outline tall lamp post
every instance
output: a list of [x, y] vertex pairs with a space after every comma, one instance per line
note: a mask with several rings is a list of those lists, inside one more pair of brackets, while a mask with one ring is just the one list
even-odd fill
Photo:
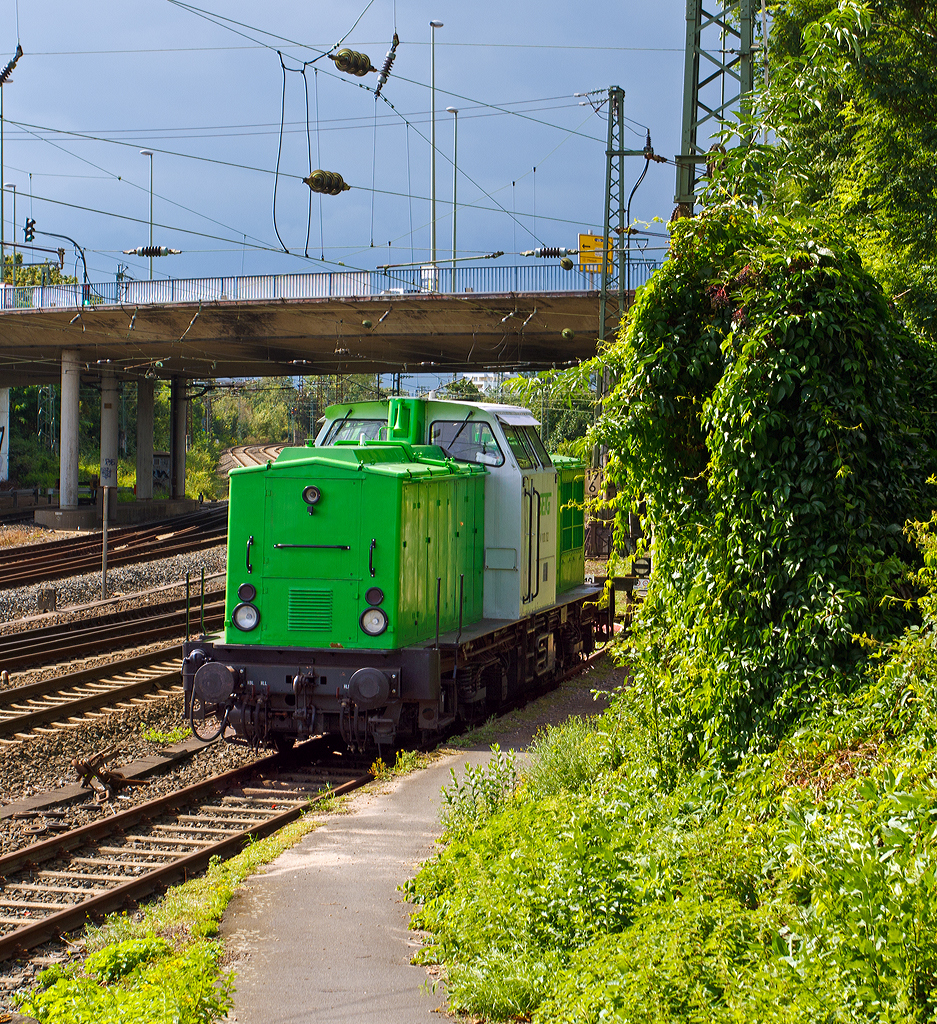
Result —
[[[150, 195], [149, 218], [149, 246], [153, 247], [153, 151], [142, 149], [139, 154], [149, 158], [150, 162]], [[149, 279], [153, 281], [153, 258], [151, 254], [149, 258]]]
[[15, 183], [3, 183], [3, 189], [12, 191], [13, 195], [12, 224], [13, 228], [12, 247], [13, 252], [12, 259], [11, 283], [16, 285], [16, 187]]
[[455, 276], [457, 247], [456, 242], [457, 190], [457, 143], [458, 109], [449, 105], [446, 110], [453, 115], [453, 173], [452, 196], [452, 290], [455, 291]]
[[435, 29], [443, 27], [443, 22], [436, 20], [431, 20], [429, 24], [431, 28], [431, 261], [435, 267], [437, 255], [436, 226], [436, 156], [435, 83]]

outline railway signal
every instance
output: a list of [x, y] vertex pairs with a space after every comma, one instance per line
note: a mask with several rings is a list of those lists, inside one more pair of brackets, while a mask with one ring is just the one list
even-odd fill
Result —
[[34, 218], [27, 217], [24, 228], [24, 239], [27, 243], [33, 241], [35, 237], [35, 228], [36, 222]]

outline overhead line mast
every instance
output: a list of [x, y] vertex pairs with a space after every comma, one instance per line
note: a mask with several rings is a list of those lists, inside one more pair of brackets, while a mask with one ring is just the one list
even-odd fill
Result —
[[687, 0], [683, 119], [681, 151], [676, 157], [677, 167], [674, 217], [692, 216], [699, 177], [699, 166], [707, 161], [708, 141], [731, 110], [738, 107], [753, 87], [754, 13], [755, 0], [726, 0], [704, 4], [702, 0]]

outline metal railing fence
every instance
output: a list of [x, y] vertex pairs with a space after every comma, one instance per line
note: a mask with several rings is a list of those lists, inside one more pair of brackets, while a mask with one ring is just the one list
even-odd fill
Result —
[[[582, 272], [578, 267], [566, 272], [557, 264], [531, 264], [466, 267], [430, 266], [384, 270], [306, 273], [144, 281], [127, 280], [84, 284], [19, 286], [0, 285], [0, 310], [78, 308], [115, 305], [130, 306], [158, 304], [343, 297], [368, 297], [416, 294], [529, 294], [597, 290], [601, 284], [600, 274]], [[633, 288], [644, 284], [660, 263], [652, 259], [632, 259], [622, 276]]]

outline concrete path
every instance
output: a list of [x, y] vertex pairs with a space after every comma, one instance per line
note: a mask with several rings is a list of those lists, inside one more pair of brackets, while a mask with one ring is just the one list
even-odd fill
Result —
[[236, 975], [234, 1005], [228, 1019], [243, 1024], [288, 1024], [314, 1022], [409, 1024], [424, 1020], [447, 1021], [443, 989], [433, 994], [426, 969], [409, 963], [420, 942], [407, 926], [412, 910], [396, 887], [415, 874], [419, 864], [433, 853], [438, 821], [441, 787], [450, 780], [449, 769], [488, 759], [486, 751], [469, 751], [445, 757], [427, 768], [351, 798], [345, 814], [334, 815], [258, 875], [250, 877], [232, 901], [223, 918], [222, 935]]
[[412, 909], [397, 887], [415, 874], [420, 863], [432, 855], [439, 829], [440, 790], [450, 782], [450, 767], [460, 776], [466, 765], [488, 761], [491, 742], [499, 742], [502, 750], [525, 750], [540, 724], [560, 722], [571, 715], [592, 715], [604, 708], [605, 700], [593, 701], [592, 687], [609, 688], [621, 682], [622, 672], [608, 667], [600, 674], [591, 670], [528, 706], [499, 720], [494, 730], [482, 730], [473, 748], [447, 755], [422, 770], [354, 795], [345, 806], [347, 812], [328, 816], [321, 827], [245, 883], [224, 913], [221, 931], [235, 979], [234, 1007], [227, 1019], [242, 1024], [414, 1024], [452, 1020], [446, 1011], [443, 987], [433, 993], [427, 969], [409, 964], [420, 940], [407, 927]]

